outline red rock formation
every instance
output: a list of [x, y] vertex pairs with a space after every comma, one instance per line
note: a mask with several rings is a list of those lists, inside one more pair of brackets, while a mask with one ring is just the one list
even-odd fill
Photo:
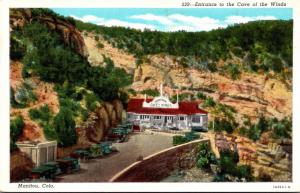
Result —
[[13, 182], [21, 180], [29, 176], [31, 170], [34, 166], [34, 165], [30, 158], [26, 156], [26, 154], [19, 151], [14, 151], [10, 156], [10, 180]]

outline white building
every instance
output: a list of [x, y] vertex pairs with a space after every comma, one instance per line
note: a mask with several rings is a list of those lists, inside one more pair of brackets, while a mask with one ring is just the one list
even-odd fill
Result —
[[153, 99], [147, 99], [146, 94], [144, 99], [131, 99], [128, 104], [127, 111], [127, 117], [128, 121], [133, 123], [134, 126], [142, 126], [150, 128], [166, 129], [171, 128], [176, 128], [182, 130], [207, 130], [208, 113], [205, 111], [199, 108], [199, 104], [195, 102], [179, 102], [177, 93], [177, 102], [173, 103], [170, 101], [168, 96], [163, 94], [162, 84], [161, 86], [160, 91], [160, 96], [156, 97]]
[[16, 144], [20, 150], [28, 155], [36, 165], [36, 166], [40, 166], [41, 164], [49, 162], [54, 161], [56, 160], [57, 152], [57, 142], [55, 141], [37, 142], [33, 142], [25, 141], [23, 142], [17, 142]]

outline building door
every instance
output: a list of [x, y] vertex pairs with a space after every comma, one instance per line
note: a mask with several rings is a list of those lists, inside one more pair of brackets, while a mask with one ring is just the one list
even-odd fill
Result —
[[54, 146], [50, 146], [49, 148], [48, 146], [48, 162], [51, 161], [55, 161], [54, 158], [55, 151], [55, 147]]
[[47, 148], [46, 147], [42, 147], [41, 149], [40, 147], [40, 164], [46, 163], [48, 161], [47, 158], [48, 160], [47, 155]]

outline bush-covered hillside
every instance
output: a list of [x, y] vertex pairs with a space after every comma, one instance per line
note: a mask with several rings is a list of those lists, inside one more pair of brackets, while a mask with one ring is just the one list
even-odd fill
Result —
[[[126, 100], [127, 96], [121, 89], [130, 84], [132, 80], [131, 75], [127, 74], [124, 69], [116, 68], [113, 62], [109, 58], [105, 58], [103, 67], [98, 66], [94, 67], [90, 66], [86, 58], [80, 55], [69, 45], [65, 44], [63, 35], [54, 30], [50, 30], [47, 25], [35, 19], [20, 28], [15, 28], [11, 33], [11, 44], [10, 51], [12, 60], [21, 61], [24, 65], [22, 71], [22, 75], [25, 82], [36, 76], [45, 82], [54, 83], [59, 99], [59, 112], [55, 116], [47, 106], [37, 109], [31, 109], [29, 113], [32, 120], [38, 123], [43, 128], [45, 136], [48, 140], [57, 139], [60, 146], [69, 146], [76, 143], [75, 119], [86, 120], [90, 112], [94, 111], [100, 101], [112, 101], [116, 99]], [[24, 108], [29, 107], [33, 97], [32, 88], [24, 86], [18, 90], [11, 88], [11, 101], [13, 108]], [[43, 14], [48, 14], [49, 11], [42, 9], [34, 9], [33, 16], [37, 17]], [[59, 19], [63, 16], [61, 16], [55, 19]], [[67, 18], [64, 22], [68, 22]]]
[[[268, 21], [256, 21], [245, 24], [238, 24], [222, 29], [213, 30], [208, 32], [186, 32], [182, 31], [174, 32], [164, 32], [144, 30], [144, 31], [119, 27], [110, 27], [98, 26], [90, 23], [86, 23], [76, 20], [76, 27], [82, 31], [92, 31], [96, 34], [102, 34], [104, 38], [117, 48], [126, 50], [139, 58], [149, 54], [157, 54], [164, 53], [182, 57], [181, 62], [182, 66], [192, 66], [213, 71], [221, 70], [216, 67], [216, 62], [221, 59], [226, 60], [235, 56], [243, 59], [243, 70], [254, 71], [262, 70], [265, 72], [272, 70], [278, 73], [281, 72], [286, 73], [287, 69], [292, 67], [292, 44], [293, 20], [287, 21], [282, 20]], [[230, 64], [227, 68], [231, 68], [233, 72], [237, 71], [236, 66]]]

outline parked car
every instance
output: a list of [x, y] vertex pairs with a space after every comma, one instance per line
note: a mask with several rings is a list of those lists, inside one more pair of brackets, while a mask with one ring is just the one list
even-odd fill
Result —
[[70, 157], [65, 157], [56, 161], [58, 162], [58, 163], [63, 173], [70, 173], [75, 172], [80, 170], [80, 164], [79, 159]]
[[40, 165], [40, 166], [33, 168], [31, 172], [30, 178], [33, 179], [42, 179], [40, 178], [49, 179], [54, 179], [56, 178], [56, 174], [57, 170], [56, 166], [52, 165]]
[[192, 126], [191, 130], [197, 132], [207, 132], [208, 130], [206, 128], [199, 126]]
[[88, 150], [82, 149], [78, 149], [74, 151], [70, 154], [70, 157], [80, 159], [86, 160], [90, 158], [91, 158], [90, 152]]
[[176, 127], [171, 127], [168, 129], [178, 131], [180, 129]]
[[56, 170], [55, 174], [58, 175], [62, 174], [62, 172], [57, 162], [53, 161], [49, 162], [48, 162], [42, 165], [44, 165], [50, 167], [56, 168], [54, 169]]

